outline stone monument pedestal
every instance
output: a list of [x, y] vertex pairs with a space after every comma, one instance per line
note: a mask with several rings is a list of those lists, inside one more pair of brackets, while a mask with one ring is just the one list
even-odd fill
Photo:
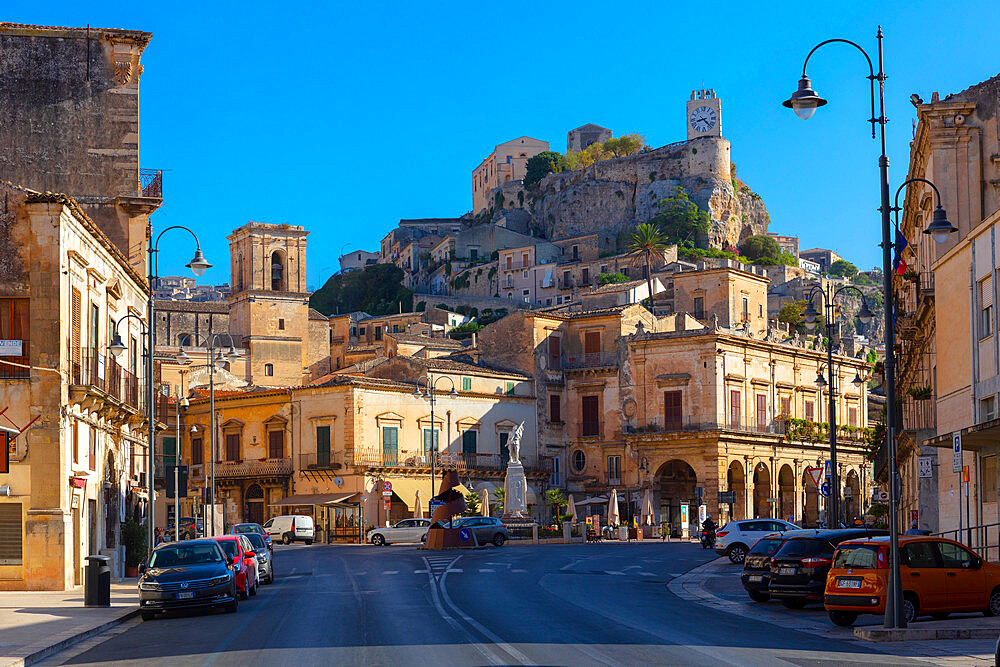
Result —
[[522, 463], [511, 460], [508, 464], [504, 485], [505, 495], [503, 518], [515, 520], [528, 520], [526, 499], [527, 493], [527, 485]]

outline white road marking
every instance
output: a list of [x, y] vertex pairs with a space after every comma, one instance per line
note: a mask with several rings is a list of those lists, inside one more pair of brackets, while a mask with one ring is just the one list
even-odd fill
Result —
[[398, 574], [398, 570], [392, 570], [390, 571], [383, 571], [382, 574], [385, 575], [393, 575]]
[[606, 574], [613, 575], [619, 575], [624, 576], [625, 574], [624, 572], [618, 571], [606, 571], [605, 570]]
[[455, 568], [450, 568], [445, 571], [445, 574], [450, 573], [463, 573], [463, 569]]
[[511, 572], [514, 573], [525, 573], [528, 571], [524, 569], [512, 569]]
[[429, 571], [431, 570], [424, 569], [422, 570], [414, 570], [413, 574], [423, 574], [431, 572]]
[[494, 573], [496, 569], [484, 568], [480, 568], [479, 571], [481, 573]]
[[644, 572], [640, 572], [636, 573], [639, 574], [641, 576], [645, 576], [650, 577], [655, 576], [655, 574], [642, 571]]

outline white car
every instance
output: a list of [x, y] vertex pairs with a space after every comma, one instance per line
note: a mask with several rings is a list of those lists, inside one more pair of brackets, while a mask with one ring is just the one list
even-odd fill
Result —
[[747, 554], [757, 541], [769, 534], [799, 529], [797, 525], [778, 519], [752, 519], [729, 522], [718, 530], [715, 550], [718, 554], [728, 556], [733, 563], [739, 564], [743, 562]]
[[273, 541], [279, 541], [287, 545], [294, 541], [303, 541], [307, 545], [311, 545], [315, 538], [315, 525], [312, 517], [305, 515], [284, 515], [271, 518], [263, 525], [264, 530], [270, 535]]
[[418, 543], [422, 542], [431, 523], [431, 519], [421, 518], [403, 519], [393, 526], [377, 528], [369, 531], [366, 536], [367, 541], [374, 545], [379, 546], [392, 543]]

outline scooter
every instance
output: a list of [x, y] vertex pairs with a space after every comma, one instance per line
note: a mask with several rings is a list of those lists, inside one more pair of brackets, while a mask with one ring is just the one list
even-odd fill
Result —
[[716, 541], [716, 534], [715, 530], [702, 529], [701, 534], [700, 541], [703, 549], [709, 549], [714, 548]]

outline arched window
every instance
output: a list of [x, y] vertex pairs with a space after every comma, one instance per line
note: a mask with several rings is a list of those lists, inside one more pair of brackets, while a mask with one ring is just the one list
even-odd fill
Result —
[[285, 291], [285, 267], [282, 254], [278, 251], [274, 251], [271, 256], [271, 289], [275, 291]]
[[269, 363], [268, 363], [264, 365], [264, 372], [265, 376], [273, 376], [274, 374], [273, 364]]
[[187, 333], [180, 333], [177, 338], [177, 345], [183, 347], [188, 347], [192, 346], [191, 335]]

